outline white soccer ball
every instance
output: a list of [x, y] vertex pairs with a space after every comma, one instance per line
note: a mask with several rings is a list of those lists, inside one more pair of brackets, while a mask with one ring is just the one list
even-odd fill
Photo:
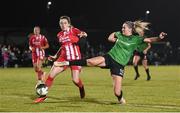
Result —
[[40, 84], [36, 87], [36, 91], [37, 95], [42, 96], [46, 96], [48, 92], [48, 87], [44, 84]]

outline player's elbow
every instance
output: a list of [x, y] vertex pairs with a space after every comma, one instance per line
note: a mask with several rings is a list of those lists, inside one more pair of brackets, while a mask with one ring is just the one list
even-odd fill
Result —
[[47, 44], [46, 47], [46, 49], [49, 48], [49, 44]]
[[110, 36], [108, 37], [108, 41], [113, 42], [115, 42], [117, 40], [114, 35], [114, 33], [110, 34]]

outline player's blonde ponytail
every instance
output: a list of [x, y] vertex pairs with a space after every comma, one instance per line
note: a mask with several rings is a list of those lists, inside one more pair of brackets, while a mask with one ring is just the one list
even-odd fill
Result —
[[151, 23], [147, 22], [144, 22], [140, 20], [136, 20], [138, 21], [134, 21], [134, 32], [139, 34], [141, 37], [142, 33], [143, 35], [145, 30], [149, 30], [148, 25]]

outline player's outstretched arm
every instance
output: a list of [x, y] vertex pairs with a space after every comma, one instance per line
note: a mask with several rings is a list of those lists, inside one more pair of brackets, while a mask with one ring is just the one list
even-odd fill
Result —
[[158, 37], [145, 38], [144, 41], [145, 42], [150, 43], [159, 41], [165, 38], [166, 35], [167, 37], [167, 33], [163, 32], [161, 32]]
[[83, 38], [87, 37], [87, 33], [83, 31], [79, 34], [78, 35], [80, 38], [85, 37]]

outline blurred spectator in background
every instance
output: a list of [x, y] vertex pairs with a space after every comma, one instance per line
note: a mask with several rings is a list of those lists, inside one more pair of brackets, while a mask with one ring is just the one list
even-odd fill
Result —
[[2, 50], [2, 45], [0, 43], [0, 67], [2, 67], [2, 51], [1, 48]]
[[[173, 63], [173, 50], [171, 45], [170, 42], [166, 42], [165, 46], [164, 47], [163, 51], [164, 51], [164, 57], [163, 58], [164, 65], [167, 60], [169, 63], [168, 64], [172, 64]], [[166, 64], [167, 64], [167, 63]]]
[[9, 53], [7, 48], [3, 48], [2, 57], [3, 55], [3, 67], [6, 68], [7, 68], [9, 59]]

